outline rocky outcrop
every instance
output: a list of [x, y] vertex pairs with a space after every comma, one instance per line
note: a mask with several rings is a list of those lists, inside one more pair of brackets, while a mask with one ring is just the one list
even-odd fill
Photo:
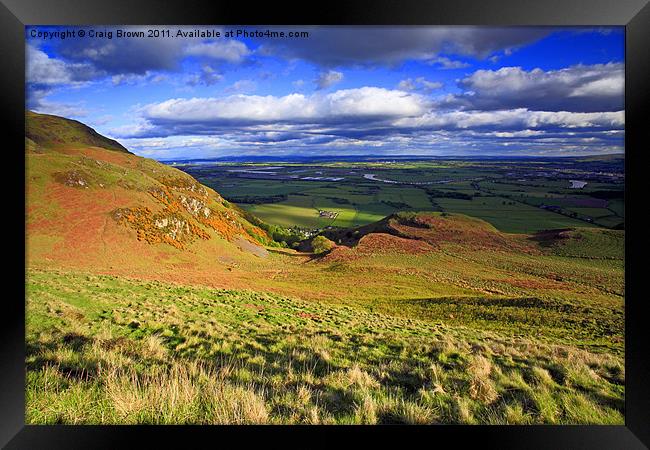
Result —
[[191, 197], [187, 197], [183, 195], [179, 195], [180, 203], [184, 206], [187, 211], [195, 217], [200, 217], [209, 218], [211, 214], [211, 210], [207, 207], [205, 203], [195, 198]]
[[88, 176], [84, 173], [78, 170], [71, 170], [71, 171], [55, 173], [54, 177], [57, 182], [64, 184], [67, 186], [81, 188], [88, 188], [90, 184]]

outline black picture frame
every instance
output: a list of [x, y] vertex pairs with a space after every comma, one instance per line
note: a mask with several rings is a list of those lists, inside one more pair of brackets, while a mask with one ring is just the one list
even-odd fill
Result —
[[3, 291], [0, 351], [2, 358], [0, 398], [0, 444], [8, 448], [130, 448], [143, 438], [147, 444], [167, 447], [182, 439], [183, 447], [230, 446], [229, 442], [249, 443], [252, 436], [267, 440], [259, 445], [308, 448], [339, 445], [350, 441], [352, 433], [359, 433], [365, 448], [371, 439], [385, 444], [390, 437], [405, 445], [418, 445], [414, 439], [422, 438], [426, 446], [467, 444], [470, 440], [483, 447], [540, 449], [545, 448], [617, 448], [624, 449], [647, 448], [650, 443], [650, 368], [641, 285], [644, 268], [642, 212], [635, 204], [643, 200], [639, 187], [643, 174], [642, 153], [648, 145], [642, 140], [647, 123], [646, 109], [650, 95], [650, 6], [646, 0], [513, 0], [377, 1], [363, 0], [314, 3], [302, 2], [270, 2], [257, 4], [230, 0], [148, 0], [136, 2], [132, 0], [0, 0], [0, 43], [4, 138], [12, 138], [4, 148], [5, 185], [4, 198], [6, 218], [12, 217], [4, 240], [19, 242], [18, 236], [26, 231], [17, 221], [25, 210], [25, 198], [18, 195], [18, 186], [25, 183], [24, 158], [20, 150], [24, 145], [25, 71], [25, 26], [41, 24], [129, 24], [364, 25], [440, 25], [551, 26], [555, 25], [626, 26], [625, 80], [626, 152], [625, 164], [626, 178], [625, 192], [626, 224], [625, 249], [626, 323], [626, 385], [625, 426], [465, 426], [419, 427], [386, 426], [366, 427], [228, 427], [26, 426], [24, 422], [25, 342], [24, 287], [25, 265], [20, 266], [19, 257], [25, 257], [23, 245], [16, 245], [16, 253], [5, 252], [5, 285], [15, 289]]

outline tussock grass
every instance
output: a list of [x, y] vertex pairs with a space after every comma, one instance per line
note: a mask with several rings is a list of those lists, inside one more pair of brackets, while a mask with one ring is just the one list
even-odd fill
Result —
[[487, 423], [502, 424], [623, 424], [625, 375], [621, 355], [590, 352], [573, 346], [548, 344], [533, 339], [434, 323], [423, 319], [407, 318], [325, 303], [304, 302], [274, 295], [145, 283], [108, 276], [87, 277], [79, 274], [31, 270], [28, 275], [26, 423], [34, 424], [387, 424]]

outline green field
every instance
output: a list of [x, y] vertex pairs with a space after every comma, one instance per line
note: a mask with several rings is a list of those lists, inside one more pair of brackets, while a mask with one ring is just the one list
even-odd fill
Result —
[[[404, 209], [411, 209], [424, 210], [432, 209], [432, 205], [423, 191], [415, 188], [384, 188], [379, 192], [365, 195], [358, 193], [352, 188], [335, 188], [326, 186], [302, 191], [300, 195], [289, 194], [287, 200], [276, 203], [257, 205], [250, 205], [242, 204], [241, 206], [266, 222], [287, 227], [296, 226], [310, 228], [321, 228], [326, 226], [349, 227], [368, 224], [377, 221], [398, 210], [394, 205], [404, 204]], [[333, 211], [339, 215], [333, 219], [319, 217], [319, 210]]]
[[[269, 224], [314, 229], [329, 227], [348, 227], [369, 224], [397, 211], [411, 210], [424, 211], [428, 210], [467, 214], [488, 221], [501, 231], [513, 233], [531, 233], [547, 229], [590, 226], [612, 228], [624, 224], [623, 185], [620, 178], [612, 178], [611, 182], [591, 181], [581, 190], [570, 189], [567, 179], [559, 179], [566, 164], [575, 172], [575, 165], [561, 161], [552, 163], [522, 162], [512, 163], [453, 161], [411, 161], [407, 162], [340, 162], [309, 164], [303, 163], [262, 164], [187, 166], [181, 168]], [[339, 214], [335, 219], [319, 216], [319, 209]], [[584, 173], [576, 174], [576, 178], [589, 174], [589, 163], [584, 163]], [[555, 170], [558, 176], [549, 178], [548, 170]], [[376, 179], [367, 179], [363, 175], [370, 175]]]
[[444, 198], [435, 200], [444, 211], [460, 213], [479, 218], [490, 223], [502, 231], [512, 233], [526, 233], [543, 229], [589, 226], [583, 222], [524, 204], [510, 201], [500, 197], [477, 197], [472, 200], [461, 200]]

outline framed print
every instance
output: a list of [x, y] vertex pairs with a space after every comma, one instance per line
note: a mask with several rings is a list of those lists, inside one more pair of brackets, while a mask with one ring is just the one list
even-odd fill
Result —
[[[7, 146], [7, 190], [12, 218], [25, 215], [25, 225], [7, 230], [8, 241], [24, 233], [23, 264], [8, 264], [7, 283], [17, 288], [5, 300], [2, 443], [8, 448], [114, 448], [143, 439], [165, 445], [249, 436], [265, 442], [294, 442], [299, 446], [328, 446], [357, 433], [364, 439], [446, 439], [498, 448], [644, 448], [650, 443], [646, 353], [640, 285], [642, 271], [639, 174], [647, 105], [649, 7], [644, 1], [614, 2], [350, 2], [321, 5], [319, 14], [287, 2], [256, 7], [234, 2], [55, 2], [2, 0], [4, 123], [14, 143]], [[24, 184], [24, 197], [12, 193]]]

